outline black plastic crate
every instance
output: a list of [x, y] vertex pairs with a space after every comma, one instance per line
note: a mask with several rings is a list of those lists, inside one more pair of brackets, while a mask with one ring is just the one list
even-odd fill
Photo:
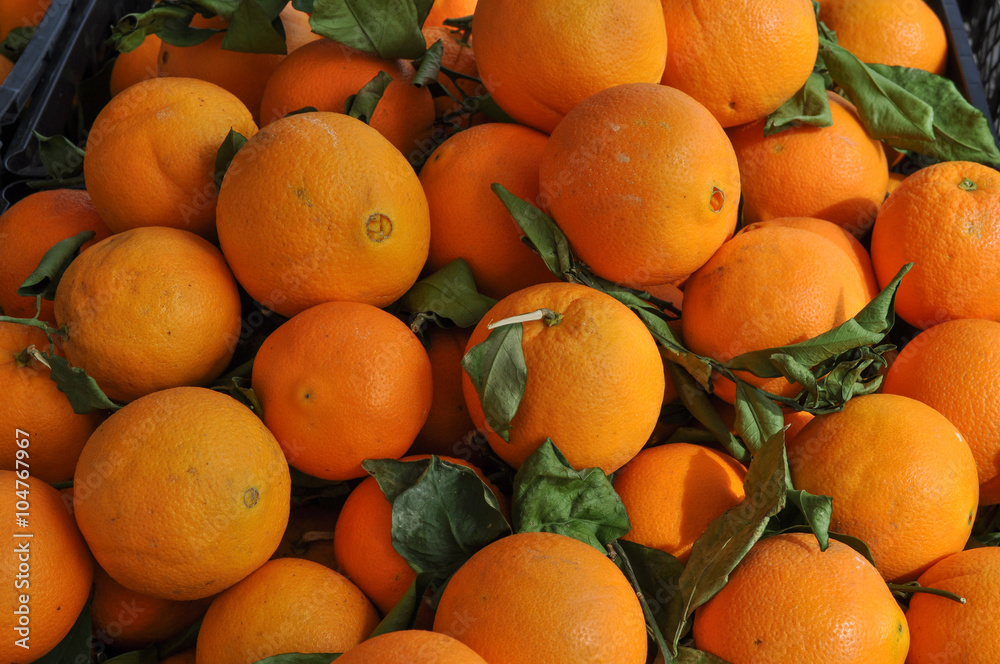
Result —
[[39, 81], [34, 93], [31, 106], [20, 119], [3, 153], [3, 166], [7, 180], [17, 178], [38, 179], [46, 175], [40, 159], [34, 131], [46, 136], [61, 134], [80, 144], [84, 137], [79, 108], [73, 103], [81, 82], [95, 75], [116, 55], [116, 51], [105, 43], [110, 36], [112, 24], [123, 15], [149, 6], [149, 0], [83, 0], [69, 12], [65, 37], [51, 59], [51, 63]]
[[47, 12], [11, 72], [0, 87], [0, 126], [5, 126], [14, 122], [29, 103], [38, 82], [47, 68], [52, 55], [61, 42], [62, 35], [75, 0], [53, 0]]
[[962, 0], [960, 3], [962, 15], [968, 27], [968, 34], [976, 65], [981, 75], [986, 105], [991, 112], [995, 131], [1000, 134], [1000, 0]]

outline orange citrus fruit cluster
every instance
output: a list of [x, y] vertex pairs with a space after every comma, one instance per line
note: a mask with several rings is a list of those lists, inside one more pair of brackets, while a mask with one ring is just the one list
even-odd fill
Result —
[[[1000, 171], [973, 161], [946, 161], [891, 175], [893, 149], [871, 134], [862, 101], [828, 89], [829, 123], [772, 131], [769, 119], [814, 76], [826, 24], [861, 61], [943, 73], [948, 42], [935, 12], [918, 0], [650, 0], [455, 0], [376, 2], [356, 13], [320, 1], [274, 7], [272, 27], [285, 39], [285, 53], [233, 51], [223, 43], [267, 3], [242, 0], [231, 21], [208, 10], [191, 19], [199, 40], [152, 33], [113, 64], [107, 102], [88, 130], [82, 167], [85, 189], [52, 188], [25, 196], [0, 216], [0, 530], [3, 534], [0, 661], [28, 664], [89, 637], [85, 658], [122, 655], [177, 664], [265, 664], [292, 653], [343, 663], [491, 664], [675, 661], [659, 636], [729, 664], [994, 662], [999, 645], [1000, 540]], [[897, 351], [872, 343], [843, 351], [840, 364], [795, 364], [812, 339], [870, 324], [870, 310], [909, 263], [889, 309]], [[818, 536], [784, 522], [791, 510], [758, 518], [756, 532], [738, 525], [786, 490], [791, 498], [827, 497]], [[382, 50], [409, 13], [390, 14], [396, 4], [417, 10], [404, 32], [440, 56], [440, 67]], [[13, 28], [38, 24], [47, 2], [0, 0], [0, 41]], [[386, 31], [346, 30], [340, 42], [322, 34], [335, 22], [368, 20]], [[772, 487], [758, 477], [774, 439], [784, 445]], [[762, 350], [781, 375], [730, 363]], [[836, 381], [871, 387], [838, 400], [825, 387]], [[770, 412], [784, 436], [753, 441]], [[666, 567], [636, 576], [637, 550]], [[485, 504], [492, 515], [487, 536], [470, 545]], [[158, 9], [183, 15], [190, 5], [167, 0]], [[715, 573], [712, 592], [690, 590]]]

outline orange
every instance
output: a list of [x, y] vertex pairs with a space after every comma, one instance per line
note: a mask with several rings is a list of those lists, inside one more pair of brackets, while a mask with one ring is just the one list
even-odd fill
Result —
[[456, 455], [466, 435], [476, 428], [470, 417], [462, 388], [462, 371], [461, 362], [472, 330], [460, 328], [441, 329], [436, 327], [429, 330], [427, 351], [432, 367], [432, 399], [427, 419], [410, 449], [410, 453], [420, 453]]
[[[49, 349], [49, 343], [42, 330], [3, 321], [0, 325], [0, 384], [4, 385], [4, 397], [0, 402], [0, 424], [10, 431], [21, 430], [29, 434], [30, 448], [27, 457], [32, 477], [44, 482], [64, 482], [72, 478], [77, 460], [88, 438], [102, 419], [102, 414], [96, 411], [81, 415], [74, 412], [67, 398], [50, 378], [49, 371], [42, 363], [26, 354], [25, 350], [32, 346], [43, 353]], [[10, 435], [5, 438], [0, 446], [0, 467], [7, 470], [17, 470], [18, 436]]]
[[392, 508], [374, 477], [368, 477], [352, 491], [344, 505], [337, 520], [334, 541], [335, 549], [341, 572], [359, 587], [383, 614], [388, 613], [402, 597], [417, 575], [394, 547], [391, 540]]
[[679, 310], [682, 308], [683, 300], [683, 292], [678, 286], [668, 283], [663, 284], [647, 286], [643, 288], [644, 291], [657, 298], [670, 303]]
[[54, 304], [56, 322], [68, 330], [63, 346], [70, 363], [85, 370], [111, 399], [129, 401], [163, 388], [185, 385], [205, 385], [217, 377], [231, 360], [240, 331], [240, 301], [237, 285], [220, 252], [206, 240], [184, 230], [159, 227], [141, 227], [114, 235], [85, 250], [65, 271], [57, 289]]
[[[441, 40], [444, 49], [442, 57], [441, 66], [459, 74], [479, 78], [473, 49], [470, 44], [460, 40], [461, 33], [453, 29], [442, 26], [425, 26], [422, 30], [427, 47], [430, 48], [436, 41]], [[441, 120], [445, 114], [461, 111], [464, 105], [460, 103], [466, 96], [479, 96], [485, 94], [485, 89], [481, 84], [465, 79], [454, 81], [444, 72], [440, 72], [437, 80], [458, 102], [446, 96], [436, 97], [434, 100], [437, 120]], [[458, 121], [460, 126], [468, 127], [470, 121], [466, 118]]]
[[[88, 230], [96, 232], [94, 238], [86, 244], [85, 248], [108, 236], [110, 232], [98, 214], [87, 192], [67, 189], [55, 189], [31, 194], [12, 205], [0, 218], [0, 308], [6, 316], [26, 318], [34, 317], [36, 312], [36, 298], [18, 296], [16, 292], [26, 278], [35, 270], [45, 253], [58, 242]], [[54, 323], [53, 302], [42, 299], [39, 319]]]
[[534, 202], [539, 194], [539, 165], [549, 137], [544, 134], [520, 125], [497, 123], [477, 126], [454, 135], [437, 148], [424, 165], [420, 177], [430, 210], [431, 236], [427, 266], [432, 271], [440, 269], [457, 258], [463, 258], [471, 268], [478, 291], [497, 299], [531, 285], [556, 280], [543, 261], [520, 240], [522, 233], [505, 206], [491, 189], [492, 183], [500, 183], [518, 197]]
[[907, 664], [953, 663], [984, 664], [995, 661], [1000, 645], [1000, 632], [997, 628], [1000, 617], [996, 598], [1000, 592], [1000, 548], [984, 547], [959, 552], [945, 558], [923, 573], [918, 580], [921, 585], [955, 593], [966, 600], [964, 606], [946, 598], [925, 594], [915, 594], [911, 597], [906, 615], [911, 630], [911, 643]]
[[216, 155], [230, 128], [249, 138], [258, 131], [250, 112], [238, 98], [216, 85], [190, 78], [154, 78], [134, 84], [114, 97], [100, 112], [88, 137], [84, 159], [84, 173], [88, 190], [98, 211], [111, 230], [115, 233], [141, 226], [166, 226], [184, 229], [212, 239], [215, 235], [214, 222], [217, 192], [214, 182]]
[[586, 98], [610, 87], [628, 83], [660, 83], [667, 51], [667, 40], [661, 8], [651, 0], [635, 0], [628, 2], [613, 0], [479, 0], [474, 13], [474, 39], [477, 63], [484, 84], [495, 101], [518, 122], [550, 134], [566, 114]]
[[820, 5], [819, 19], [836, 32], [838, 43], [865, 62], [923, 69], [936, 74], [944, 74], [948, 51], [946, 32], [936, 13], [922, 0], [823, 0]]
[[475, 553], [453, 576], [442, 594], [434, 622], [434, 630], [462, 641], [491, 664], [505, 664], [524, 661], [635, 664], [646, 662], [646, 635], [643, 614], [634, 591], [617, 566], [591, 546], [573, 538], [552, 533], [528, 532], [501, 538]]
[[445, 19], [450, 18], [462, 18], [473, 15], [477, 4], [477, 0], [435, 0], [423, 25], [424, 28], [442, 26]]
[[[0, 555], [0, 567], [7, 581], [0, 602], [3, 617], [0, 621], [6, 637], [0, 641], [0, 661], [13, 664], [28, 664], [44, 656], [68, 634], [89, 597], [94, 567], [87, 546], [65, 508], [58, 491], [44, 482], [30, 476], [30, 456], [27, 468], [21, 467], [18, 474], [13, 471], [0, 471], [0, 490], [6, 498], [0, 509], [3, 521], [5, 547]], [[24, 525], [18, 525], [17, 518], [25, 519]], [[29, 455], [34, 441], [29, 438]], [[8, 435], [13, 438], [17, 433], [12, 429]]]
[[887, 190], [887, 195], [891, 195], [894, 190], [899, 186], [906, 177], [904, 174], [896, 172], [890, 171], [889, 174], [889, 180]]
[[792, 411], [784, 413], [784, 424], [788, 426], [784, 433], [785, 437], [786, 445], [792, 444], [801, 431], [814, 417], [814, 415], [805, 411]]
[[318, 503], [306, 503], [292, 506], [287, 527], [280, 543], [272, 558], [282, 558], [287, 557], [302, 558], [316, 562], [332, 569], [336, 569], [337, 565], [333, 543], [333, 531], [338, 515], [337, 509]]
[[[418, 179], [408, 163], [379, 133], [358, 120], [336, 113], [308, 113], [288, 117], [268, 125], [237, 154], [223, 182], [219, 198], [218, 228], [221, 247], [236, 277], [254, 299], [280, 314], [290, 317], [316, 304], [333, 300], [346, 300], [384, 306], [396, 300], [414, 284], [426, 260], [430, 229], [426, 199]], [[303, 224], [303, 219], [317, 219], [318, 223]]]
[[91, 613], [94, 631], [98, 638], [121, 650], [127, 651], [143, 649], [176, 636], [195, 623], [206, 612], [212, 598], [183, 602], [153, 597], [127, 589], [98, 567], [94, 574], [95, 586], [91, 607]]
[[51, 0], [4, 0], [0, 5], [0, 43], [5, 40], [12, 29], [34, 27], [39, 25], [44, 17], [51, 3]]
[[196, 656], [194, 648], [180, 653], [176, 654], [161, 660], [160, 659], [160, 664], [196, 664]]
[[662, 83], [680, 89], [700, 102], [716, 117], [723, 127], [731, 127], [764, 118], [799, 91], [813, 71], [818, 45], [818, 34], [813, 7], [809, 0], [738, 0], [727, 3], [724, 10], [709, 0], [661, 0], [669, 46]]
[[412, 664], [439, 664], [443, 662], [450, 664], [488, 664], [485, 660], [457, 639], [439, 633], [415, 629], [392, 632], [378, 636], [363, 642], [350, 650], [338, 659], [344, 664], [397, 664], [402, 661]]
[[[164, 42], [153, 58], [158, 76], [191, 77], [214, 83], [235, 95], [253, 114], [255, 122], [260, 122], [259, 114], [264, 90], [268, 80], [285, 56], [280, 54], [239, 52], [221, 48], [225, 33], [219, 32], [198, 45], [190, 46], [175, 46]], [[279, 14], [285, 34], [287, 52], [291, 53], [299, 47], [321, 37], [311, 31], [308, 14], [295, 10], [290, 3]], [[197, 25], [205, 22], [196, 20], [191, 23]]]
[[[341, 511], [336, 524], [334, 545], [341, 572], [349, 578], [367, 595], [383, 614], [388, 613], [402, 597], [417, 575], [393, 546], [391, 537], [392, 521], [392, 508], [374, 477], [368, 477], [351, 492]], [[472, 469], [491, 490], [505, 510], [506, 500], [480, 470], [465, 460], [441, 455], [440, 460]], [[400, 461], [414, 461], [428, 458], [429, 454], [403, 457]]]
[[545, 308], [563, 317], [554, 325], [538, 320], [523, 323], [522, 346], [527, 377], [519, 407], [510, 425], [509, 442], [488, 426], [478, 395], [467, 373], [463, 373], [463, 388], [469, 411], [478, 428], [486, 433], [489, 445], [499, 457], [516, 468], [550, 437], [574, 468], [599, 467], [609, 475], [635, 456], [646, 442], [658, 418], [664, 391], [664, 373], [655, 341], [635, 314], [612, 297], [582, 285], [554, 283], [529, 287], [504, 298], [488, 312], [474, 330], [468, 349], [487, 339], [489, 324]]
[[579, 257], [601, 277], [630, 286], [650, 286], [682, 280], [705, 263], [734, 230], [741, 188], [738, 160], [722, 127], [703, 106], [681, 91], [656, 84], [634, 84], [615, 87], [594, 95], [572, 110], [551, 136], [540, 165], [540, 183], [543, 206], [548, 208]]
[[415, 71], [410, 63], [404, 60], [385, 60], [324, 38], [305, 45], [285, 58], [268, 80], [262, 97], [260, 115], [262, 127], [306, 106], [343, 114], [348, 97], [355, 94], [381, 71], [390, 75], [393, 79], [378, 103], [369, 123], [408, 159], [414, 151], [423, 152], [434, 121], [434, 103], [429, 89], [410, 85]]
[[890, 394], [873, 394], [852, 398], [840, 412], [814, 417], [786, 447], [794, 488], [834, 498], [830, 530], [859, 538], [870, 547], [876, 566], [888, 582], [910, 581], [940, 559], [963, 548], [969, 536], [978, 503], [978, 484], [975, 461], [967, 443], [955, 426], [934, 409], [914, 399]]
[[815, 536], [803, 532], [768, 537], [755, 544], [731, 575], [725, 587], [695, 613], [694, 636], [697, 647], [733, 664], [766, 663], [829, 664], [864, 662], [875, 664], [903, 664], [911, 637], [902, 612], [877, 572], [865, 558], [845, 544], [831, 539], [827, 551], [820, 551]]
[[614, 488], [624, 503], [632, 528], [624, 539], [670, 553], [683, 563], [687, 561], [694, 541], [701, 536], [713, 520], [742, 501], [744, 497], [743, 482], [747, 469], [727, 455], [701, 446], [687, 443], [673, 443], [643, 450], [616, 474]]
[[[684, 293], [684, 314], [681, 320], [684, 340], [693, 352], [725, 362], [742, 353], [801, 342], [827, 331], [856, 315], [869, 301], [869, 290], [856, 266], [854, 258], [821, 234], [801, 228], [777, 225], [749, 226], [722, 246], [710, 261], [688, 279]], [[762, 380], [746, 372], [737, 372], [740, 378], [767, 391], [784, 396], [794, 396], [802, 387], [781, 377]], [[735, 384], [717, 374], [714, 378], [715, 393], [730, 404], [735, 400]]]
[[1000, 319], [1000, 263], [996, 259], [1000, 246], [1000, 171], [973, 162], [944, 162], [920, 170], [906, 178], [885, 202], [879, 211], [872, 237], [872, 257], [879, 283], [885, 286], [905, 263], [914, 262], [914, 267], [902, 281], [896, 299], [896, 312], [908, 323], [922, 329], [949, 320], [960, 318]]
[[668, 365], [669, 358], [664, 347], [660, 346], [659, 351], [661, 358], [661, 362], [663, 366], [665, 386], [662, 404], [667, 405], [680, 399], [679, 394], [671, 376]]
[[885, 378], [882, 391], [916, 399], [934, 408], [958, 428], [969, 445], [975, 458], [979, 477], [979, 501], [981, 505], [1000, 504], [1000, 376], [995, 369], [1000, 363], [1000, 322], [972, 319], [945, 322], [921, 333], [903, 348]]
[[873, 299], [880, 291], [875, 275], [870, 255], [861, 243], [849, 232], [836, 224], [820, 219], [808, 217], [782, 217], [746, 225], [740, 232], [748, 232], [756, 228], [772, 226], [781, 226], [802, 229], [817, 233], [831, 241], [842, 249], [854, 264], [866, 286], [869, 299]]
[[159, 391], [129, 404], [108, 418], [89, 439], [75, 471], [74, 504], [77, 521], [99, 565], [124, 587], [150, 596], [180, 601], [200, 599], [223, 591], [263, 564], [277, 547], [289, 517], [290, 476], [277, 442], [252, 411], [227, 395], [202, 388], [183, 387]]
[[196, 650], [197, 662], [201, 664], [250, 664], [274, 655], [286, 653], [342, 653], [362, 641], [377, 625], [378, 617], [374, 608], [357, 587], [337, 572], [311, 561], [287, 558], [269, 561], [248, 577], [218, 597], [209, 608], [199, 633]]
[[133, 84], [149, 79], [158, 77], [157, 62], [162, 41], [157, 34], [151, 34], [146, 36], [142, 43], [132, 51], [118, 55], [113, 66], [109, 85], [112, 97]]
[[360, 464], [368, 458], [398, 458], [406, 452], [426, 420], [431, 401], [432, 384], [431, 365], [424, 347], [405, 323], [386, 312], [364, 303], [331, 302], [308, 309], [281, 326], [266, 339], [254, 362], [252, 384], [264, 410], [264, 422], [277, 438], [290, 464], [311, 476], [343, 481], [366, 475]]
[[14, 62], [4, 55], [0, 55], [0, 84], [2, 84], [10, 74], [14, 67]]
[[838, 224], [857, 236], [863, 235], [871, 226], [887, 191], [888, 175], [886, 155], [880, 143], [868, 135], [853, 105], [834, 93], [828, 93], [833, 124], [828, 127], [795, 127], [764, 137], [764, 119], [731, 129], [729, 135], [740, 164], [743, 198], [743, 216], [746, 223], [781, 217], [800, 216], [818, 217]]

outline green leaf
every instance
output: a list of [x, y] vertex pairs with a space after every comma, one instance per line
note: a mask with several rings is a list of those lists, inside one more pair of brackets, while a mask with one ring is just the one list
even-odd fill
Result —
[[441, 460], [435, 455], [429, 459], [407, 462], [388, 460], [366, 460], [362, 466], [375, 477], [392, 506], [392, 545], [417, 573], [430, 573], [434, 581], [444, 581], [477, 551], [499, 537], [510, 534], [511, 530], [492, 491], [470, 468]]
[[234, 12], [228, 17], [229, 24], [224, 34], [221, 45], [223, 49], [241, 52], [254, 53], [286, 54], [287, 50], [283, 26], [278, 16], [288, 0], [243, 0], [238, 3]]
[[489, 93], [480, 96], [472, 98], [474, 106], [478, 111], [486, 114], [494, 122], [515, 124], [518, 122], [501, 108]]
[[458, 258], [431, 275], [417, 282], [401, 299], [402, 310], [415, 314], [431, 315], [452, 321], [456, 325], [463, 328], [474, 327], [497, 301], [478, 293], [471, 270], [463, 259]]
[[416, 86], [421, 87], [429, 84], [438, 80], [438, 75], [441, 69], [441, 64], [444, 51], [443, 41], [440, 38], [429, 47], [425, 54], [412, 63], [416, 69], [413, 79], [411, 83]]
[[638, 315], [652, 335], [666, 350], [668, 360], [681, 366], [706, 390], [710, 389], [713, 369], [712, 361], [691, 352], [682, 344], [668, 324], [668, 320], [664, 314], [652, 307], [632, 304], [627, 297], [623, 298], [622, 294], [614, 292], [608, 293], [623, 302]]
[[604, 553], [608, 543], [628, 533], [631, 529], [624, 505], [604, 472], [598, 468], [574, 469], [550, 438], [546, 440], [524, 463], [514, 477], [512, 515], [515, 532], [549, 532], [569, 536], [589, 544]]
[[367, 638], [373, 638], [380, 635], [396, 631], [413, 629], [416, 623], [417, 615], [422, 599], [432, 584], [433, 575], [428, 573], [418, 574], [402, 597]]
[[420, 16], [427, 3], [421, 1], [419, 10], [414, 0], [314, 0], [310, 24], [315, 33], [350, 47], [388, 59], [404, 58], [412, 60], [421, 57], [426, 49], [426, 44], [420, 29]]
[[820, 52], [833, 80], [848, 93], [857, 108], [862, 121], [872, 137], [889, 141], [908, 140], [934, 140], [933, 126], [934, 112], [931, 106], [907, 90], [863, 63], [857, 57], [838, 45], [820, 40]]
[[764, 126], [764, 135], [769, 136], [788, 128], [800, 126], [807, 126], [826, 127], [832, 125], [832, 118], [826, 88], [826, 82], [821, 74], [813, 72], [799, 91], [774, 112], [768, 116]]
[[976, 535], [971, 538], [965, 548], [977, 548], [987, 546], [1000, 546], [1000, 532], [992, 532], [979, 535]]
[[866, 65], [885, 78], [901, 86], [930, 105], [933, 110], [933, 138], [929, 140], [902, 137], [887, 140], [893, 147], [919, 153], [941, 161], [973, 161], [994, 165], [1000, 164], [1000, 153], [991, 133], [988, 120], [982, 112], [967, 101], [951, 80], [919, 69], [873, 64]]
[[878, 344], [894, 325], [894, 301], [901, 279], [912, 267], [912, 263], [904, 266], [882, 292], [877, 296], [854, 317], [833, 329], [818, 336], [802, 342], [782, 347], [744, 353], [723, 364], [727, 369], [749, 371], [760, 378], [775, 378], [783, 375], [781, 363], [773, 361], [773, 355], [782, 355], [781, 361], [787, 363], [787, 357], [807, 367], [815, 366], [837, 355], [864, 345]]
[[160, 660], [157, 648], [154, 646], [146, 649], [129, 652], [106, 660], [106, 664], [157, 664]]
[[44, 255], [36, 268], [25, 280], [17, 290], [17, 294], [26, 297], [34, 297], [39, 296], [47, 300], [53, 300], [59, 281], [71, 262], [78, 256], [82, 246], [97, 234], [91, 230], [87, 230], [61, 241], [52, 246]]
[[802, 490], [789, 490], [787, 496], [787, 500], [798, 508], [805, 518], [811, 530], [815, 535], [821, 550], [825, 551], [828, 547], [830, 538], [829, 529], [832, 512], [832, 497], [823, 495], [814, 495]]
[[679, 580], [680, 592], [668, 608], [670, 629], [666, 636], [676, 648], [684, 632], [687, 621], [696, 608], [704, 604], [726, 584], [732, 571], [764, 532], [769, 518], [782, 509], [786, 496], [786, 480], [784, 436], [780, 433], [773, 436], [763, 445], [750, 464], [744, 484], [746, 496], [742, 502], [713, 521], [705, 532], [694, 543], [690, 557]]
[[[94, 641], [91, 614], [91, 600], [88, 599], [77, 619], [65, 637], [47, 654], [38, 659], [34, 660], [33, 664], [65, 664], [92, 663], [91, 654]], [[22, 636], [12, 629], [8, 637], [15, 641]], [[32, 644], [29, 639], [28, 644]]]
[[664, 636], [670, 629], [667, 607], [677, 600], [680, 590], [679, 580], [684, 567], [675, 557], [663, 551], [625, 540], [618, 540], [614, 545], [614, 549], [623, 562], [623, 570], [637, 592], [646, 615], [648, 625], [666, 661], [671, 661], [667, 655], [670, 651], [671, 644], [667, 642]]
[[709, 400], [708, 396], [689, 373], [673, 362], [667, 361], [666, 366], [675, 386], [681, 401], [687, 409], [737, 461], [745, 465], [750, 462], [750, 454], [746, 447], [735, 437], [722, 419], [718, 411]]
[[178, 653], [195, 648], [198, 634], [199, 634], [203, 619], [199, 619], [189, 627], [180, 633], [164, 641], [158, 645], [159, 656], [164, 659]]
[[869, 547], [861, 539], [841, 533], [829, 532], [828, 534], [830, 538], [845, 544], [849, 546], [860, 554], [870, 562], [874, 566], [875, 564], [874, 559]]
[[463, 357], [462, 366], [475, 388], [480, 400], [488, 426], [508, 443], [512, 423], [523, 397], [527, 378], [527, 372], [522, 345], [523, 329], [521, 322], [495, 327], [484, 340], [472, 347]]
[[262, 420], [264, 416], [263, 408], [259, 398], [251, 386], [251, 381], [247, 378], [234, 376], [224, 380], [216, 381], [211, 387], [213, 390], [227, 394], [241, 403], [249, 409]]
[[471, 31], [472, 27], [472, 23], [473, 15], [461, 17], [454, 17], [446, 18], [443, 22], [445, 26], [458, 29], [464, 32]]
[[555, 275], [565, 280], [565, 273], [575, 265], [568, 240], [552, 219], [531, 203], [525, 201], [511, 193], [502, 184], [494, 183], [491, 188], [511, 214], [527, 239], [527, 243], [543, 260], [550, 271]]
[[288, 117], [300, 114], [308, 113], [312, 112], [316, 112], [319, 110], [315, 107], [310, 106], [307, 106], [291, 111], [287, 113], [284, 117]]
[[417, 21], [419, 26], [422, 27], [433, 6], [433, 5], [436, 0], [414, 0], [417, 12]]
[[191, 27], [190, 23], [196, 12], [197, 3], [163, 0], [147, 11], [128, 14], [119, 19], [113, 27], [109, 43], [121, 53], [129, 52], [139, 47], [149, 34], [156, 34], [164, 41], [175, 46], [193, 46], [203, 42], [219, 31], [215, 29]]
[[392, 504], [405, 491], [418, 483], [431, 463], [429, 459], [407, 462], [390, 459], [370, 459], [363, 461], [362, 468], [375, 478], [387, 500]]
[[83, 176], [83, 170], [84, 150], [68, 140], [65, 136], [59, 135], [47, 137], [34, 130], [34, 135], [38, 142], [39, 155], [48, 178], [54, 180], [66, 180]]
[[288, 653], [271, 656], [257, 661], [255, 664], [328, 664], [338, 658], [343, 653]]
[[215, 162], [214, 182], [217, 190], [221, 187], [225, 175], [233, 159], [238, 151], [246, 144], [248, 139], [234, 129], [230, 128], [229, 132], [218, 149]]
[[767, 441], [784, 430], [784, 419], [780, 408], [759, 389], [741, 380], [737, 380], [734, 406], [736, 415], [734, 427], [752, 453], [756, 454]]
[[0, 52], [11, 61], [16, 63], [22, 53], [37, 30], [37, 26], [22, 26], [13, 28], [9, 31], [7, 36], [0, 46]]
[[88, 413], [94, 410], [117, 410], [122, 407], [110, 400], [103, 392], [92, 377], [86, 374], [85, 370], [81, 368], [71, 367], [68, 360], [52, 353], [48, 352], [43, 355], [45, 360], [51, 368], [50, 377], [56, 384], [58, 389], [66, 395], [75, 413], [80, 414]]
[[674, 660], [674, 664], [730, 664], [726, 660], [706, 652], [686, 647], [680, 647], [678, 655]]
[[345, 113], [368, 124], [372, 118], [378, 104], [387, 88], [393, 79], [388, 73], [381, 71], [362, 87], [356, 95], [349, 96], [345, 105]]

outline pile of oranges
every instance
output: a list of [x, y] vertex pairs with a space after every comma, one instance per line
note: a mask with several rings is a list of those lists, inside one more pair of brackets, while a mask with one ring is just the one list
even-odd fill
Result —
[[[151, 34], [114, 63], [109, 100], [87, 134], [83, 189], [48, 188], [23, 198], [0, 217], [1, 533], [11, 532], [0, 556], [0, 658], [4, 663], [99, 661], [119, 655], [175, 664], [384, 663], [647, 662], [993, 662], [1000, 651], [1000, 535], [1000, 175], [994, 162], [910, 160], [912, 175], [896, 175], [901, 135], [872, 128], [871, 100], [824, 89], [822, 55], [829, 28], [847, 51], [925, 82], [946, 71], [947, 41], [940, 20], [917, 0], [497, 0], [373, 1], [338, 42], [325, 35], [352, 3], [295, 2], [273, 12], [288, 53], [250, 53], [222, 47], [236, 18], [166, 0], [157, 9], [188, 16], [201, 41]], [[815, 340], [870, 326], [881, 301], [899, 321], [885, 344], [858, 344], [801, 365]], [[423, 23], [424, 59], [385, 57], [348, 39], [366, 25], [404, 32]], [[826, 120], [773, 131], [772, 115], [795, 105], [818, 78]], [[763, 376], [733, 359], [764, 350], [775, 371]], [[264, 2], [241, 0], [239, 12], [264, 12]]]

